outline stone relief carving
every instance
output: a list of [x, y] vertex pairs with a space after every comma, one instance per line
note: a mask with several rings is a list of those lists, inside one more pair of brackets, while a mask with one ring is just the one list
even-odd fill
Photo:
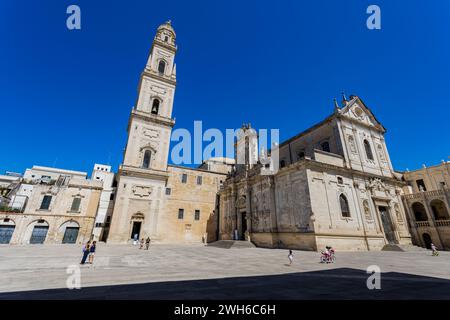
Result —
[[401, 223], [403, 222], [403, 220], [400, 210], [400, 208], [398, 204], [395, 204], [394, 207], [394, 211], [398, 222]]
[[153, 85], [150, 88], [153, 92], [159, 94], [163, 95], [166, 94], [167, 90], [165, 88]]
[[348, 140], [350, 148], [350, 151], [355, 154], [357, 154], [356, 146], [354, 138], [352, 135], [348, 135]]
[[155, 139], [159, 138], [159, 131], [154, 129], [152, 129], [144, 128], [143, 132], [144, 136], [145, 136], [153, 140], [157, 140]]
[[236, 202], [235, 206], [237, 207], [235, 208], [245, 208], [246, 206], [246, 197], [244, 196], [240, 196]]
[[368, 200], [364, 200], [363, 203], [364, 214], [367, 221], [368, 220], [372, 220], [372, 216]]
[[369, 183], [367, 187], [373, 191], [380, 191], [387, 192], [389, 191], [385, 184], [384, 183], [380, 178], [372, 178]]
[[133, 185], [132, 189], [133, 195], [140, 197], [149, 197], [152, 192], [153, 187], [145, 186]]
[[386, 161], [386, 158], [384, 153], [383, 150], [382, 146], [379, 143], [377, 146], [377, 150], [380, 158], [382, 162], [383, 161]]

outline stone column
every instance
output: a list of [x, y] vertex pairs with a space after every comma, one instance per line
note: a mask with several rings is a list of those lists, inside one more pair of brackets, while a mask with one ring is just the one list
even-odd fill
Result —
[[247, 188], [246, 197], [246, 222], [247, 230], [243, 230], [243, 232], [247, 231], [247, 236], [244, 235], [245, 240], [251, 241], [250, 237], [252, 230], [251, 224], [252, 222], [251, 216], [252, 218], [252, 212], [251, 197], [252, 195], [251, 188], [248, 183], [248, 181], [247, 180], [246, 190]]

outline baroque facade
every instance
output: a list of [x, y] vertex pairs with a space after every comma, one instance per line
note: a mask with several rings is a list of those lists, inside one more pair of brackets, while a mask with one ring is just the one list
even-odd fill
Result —
[[220, 239], [247, 239], [262, 247], [280, 247], [310, 250], [319, 250], [329, 244], [340, 250], [381, 250], [386, 244], [409, 245], [411, 241], [401, 197], [403, 184], [401, 175], [393, 170], [384, 138], [385, 129], [359, 97], [351, 96], [349, 102], [344, 96], [341, 107], [336, 104], [334, 113], [318, 124], [280, 144], [277, 148], [279, 153], [279, 171], [271, 175], [260, 174], [264, 166], [273, 167], [273, 163], [264, 165], [257, 161], [257, 134], [249, 127], [243, 127], [244, 133], [237, 142], [237, 149], [244, 147], [248, 151], [236, 152], [237, 156], [248, 155], [248, 160], [237, 159], [236, 170], [224, 183], [220, 191]]
[[414, 244], [428, 248], [434, 243], [436, 247], [441, 249], [450, 250], [450, 188], [450, 162], [443, 161], [440, 165], [425, 167], [421, 169], [412, 171], [408, 171], [404, 173], [404, 178], [408, 185], [406, 186], [403, 201], [408, 214], [409, 226]]

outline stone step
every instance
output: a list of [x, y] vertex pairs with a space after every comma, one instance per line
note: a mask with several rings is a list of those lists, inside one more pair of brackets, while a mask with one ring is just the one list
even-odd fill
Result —
[[251, 242], [242, 240], [243, 241], [235, 240], [221, 240], [210, 243], [208, 243], [208, 246], [217, 247], [226, 249], [235, 248], [241, 249], [242, 248], [253, 248], [257, 247]]
[[428, 249], [413, 245], [409, 245], [391, 244], [386, 244], [382, 249], [382, 251], [393, 251], [412, 252], [424, 252], [428, 251]]

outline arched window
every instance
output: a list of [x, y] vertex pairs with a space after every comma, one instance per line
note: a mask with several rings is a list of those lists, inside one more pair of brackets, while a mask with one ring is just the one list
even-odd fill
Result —
[[427, 221], [428, 219], [426, 212], [426, 210], [423, 204], [419, 202], [415, 202], [412, 206], [412, 210], [414, 214], [416, 222], [417, 221]]
[[164, 74], [165, 72], [166, 64], [164, 60], [161, 60], [159, 63], [158, 67], [158, 71], [160, 74]]
[[436, 220], [448, 220], [450, 217], [447, 210], [444, 202], [440, 200], [436, 199], [435, 199], [430, 202], [430, 206], [432, 210], [434, 216]]
[[158, 114], [159, 110], [160, 101], [158, 99], [154, 99], [152, 105], [151, 113], [154, 114]]
[[341, 215], [344, 217], [350, 217], [350, 213], [348, 201], [345, 195], [341, 194], [339, 198], [341, 211]]
[[372, 150], [370, 145], [368, 141], [366, 140], [364, 140], [364, 146], [367, 158], [367, 159], [372, 160], [374, 160]]
[[326, 141], [322, 143], [321, 146], [322, 150], [326, 152], [330, 152], [330, 146], [328, 141]]
[[146, 150], [144, 154], [144, 156], [142, 166], [144, 168], [149, 168], [150, 166], [151, 156], [151, 152], [150, 150]]

